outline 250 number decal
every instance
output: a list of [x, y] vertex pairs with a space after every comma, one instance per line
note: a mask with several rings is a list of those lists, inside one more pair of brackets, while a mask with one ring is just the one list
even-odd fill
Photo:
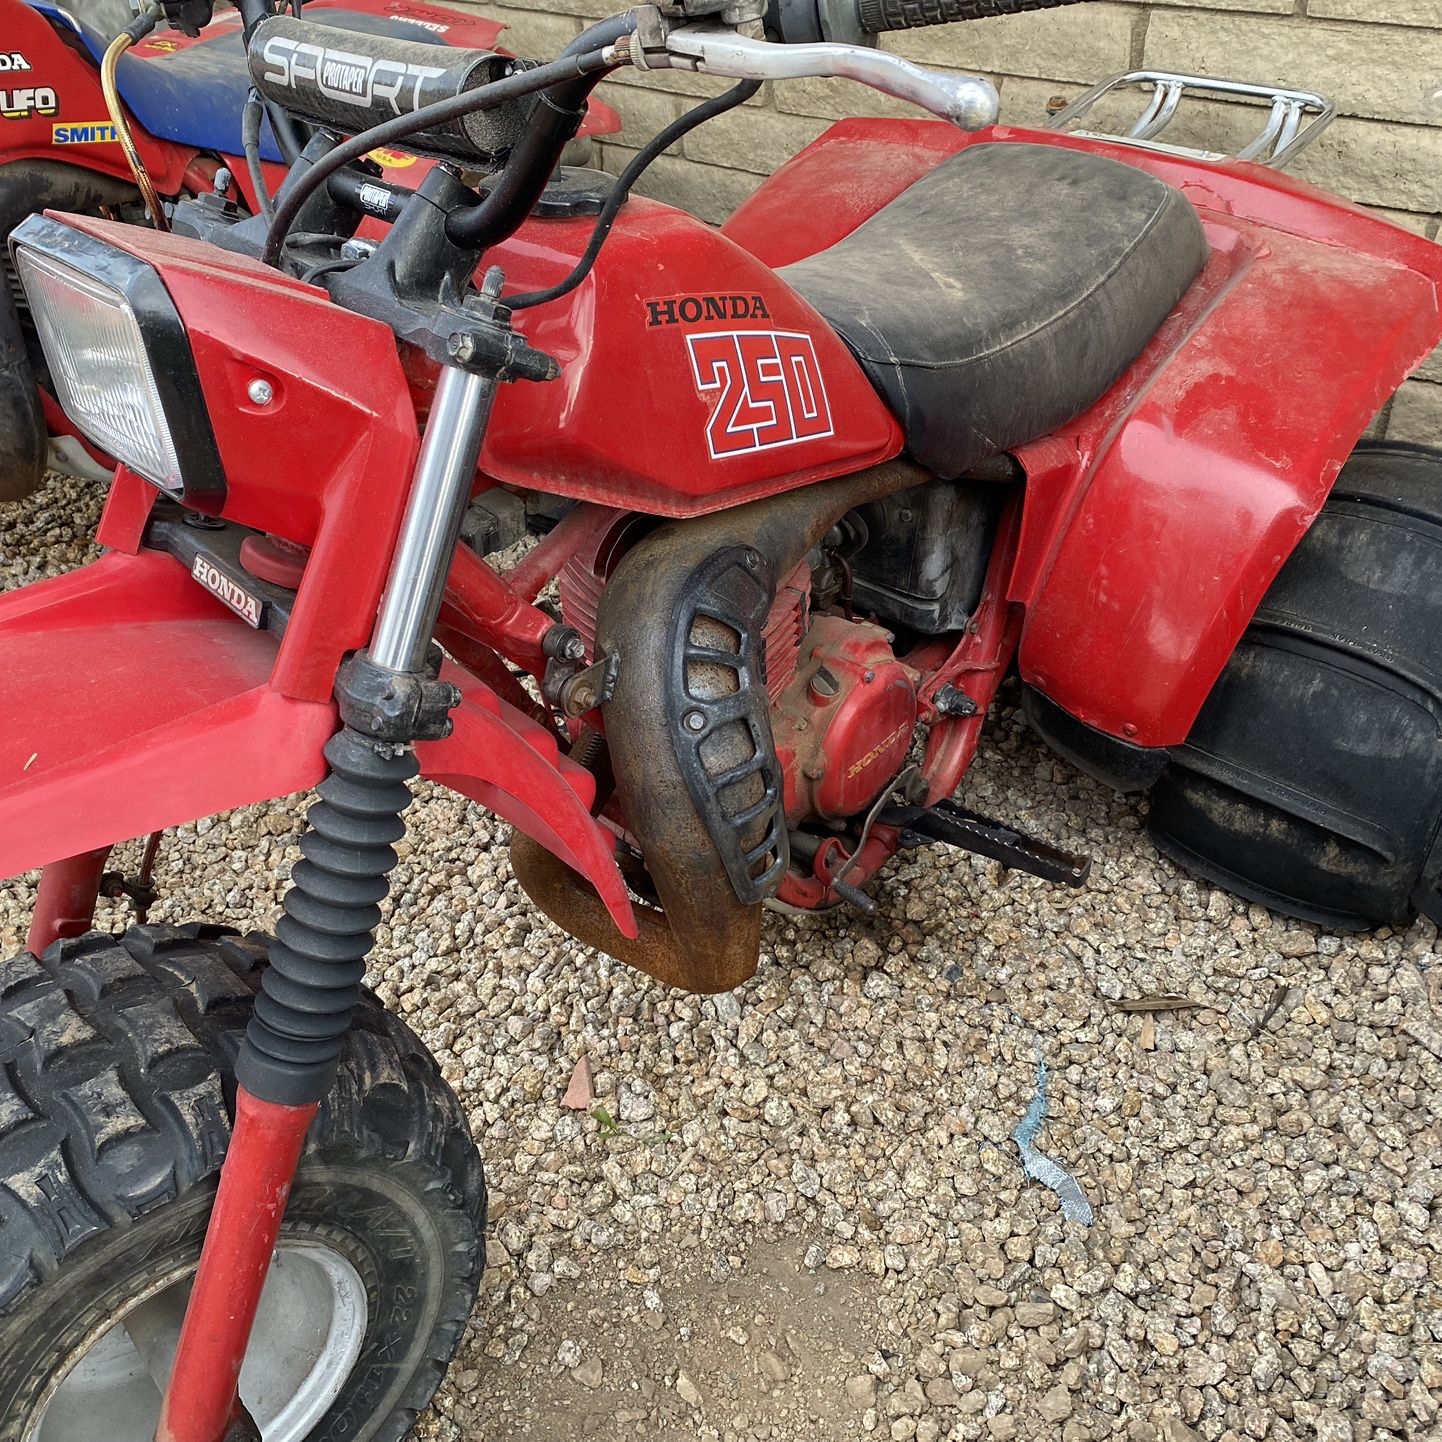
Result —
[[706, 431], [711, 458], [721, 459], [833, 435], [832, 417], [812, 338], [805, 333], [759, 330], [691, 334], [686, 336], [694, 378], [701, 396], [716, 399]]

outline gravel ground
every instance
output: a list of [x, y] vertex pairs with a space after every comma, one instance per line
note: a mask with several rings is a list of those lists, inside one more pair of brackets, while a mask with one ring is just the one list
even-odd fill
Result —
[[[485, 1288], [459, 1357], [418, 1435], [433, 1442], [509, 1438], [886, 1439], [1422, 1439], [1442, 1436], [1442, 975], [1432, 926], [1343, 938], [1287, 922], [1184, 877], [1149, 849], [1135, 802], [1114, 797], [1054, 759], [1004, 707], [962, 797], [1096, 858], [1089, 888], [1067, 893], [957, 854], [919, 854], [889, 869], [871, 921], [769, 922], [760, 974], [732, 997], [702, 1001], [670, 993], [569, 941], [531, 910], [509, 874], [503, 825], [449, 794], [420, 786], [372, 981], [440, 1056], [487, 1157], [494, 1215]], [[269, 926], [293, 858], [301, 807], [292, 803], [248, 809], [181, 829], [162, 849], [160, 918]], [[12, 585], [84, 560], [98, 488], [57, 478], [32, 502], [0, 517], [0, 584]], [[1066, 1220], [1053, 1190], [1025, 1175], [1012, 1135], [1036, 1095], [1042, 1060], [1049, 1110], [1034, 1144], [1074, 1176], [1095, 1214], [1090, 1227]], [[32, 877], [0, 886], [0, 941], [17, 950], [31, 894]], [[584, 1058], [596, 1100], [567, 1108], [562, 1097]]]

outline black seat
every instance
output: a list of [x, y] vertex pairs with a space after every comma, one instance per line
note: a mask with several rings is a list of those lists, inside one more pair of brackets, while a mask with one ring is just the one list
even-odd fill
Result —
[[1137, 168], [1081, 151], [1039, 144], [987, 143], [965, 149], [919, 180], [855, 231], [829, 248], [779, 272], [840, 333], [901, 422], [911, 455], [942, 477], [953, 478], [985, 458], [1050, 433], [1092, 405], [1137, 357], [1203, 266], [1209, 250], [1194, 209], [1179, 192]]

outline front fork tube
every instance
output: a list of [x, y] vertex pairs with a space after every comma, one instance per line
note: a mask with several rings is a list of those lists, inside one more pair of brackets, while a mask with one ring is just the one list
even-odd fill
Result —
[[[186, 1442], [200, 1438], [250, 1442], [261, 1435], [239, 1401], [236, 1384], [298, 1160], [318, 1105], [289, 1106], [267, 1103], [241, 1089], [237, 1095], [235, 1124], [223, 1168], [200, 1267], [192, 1291], [157, 1434], [157, 1442]], [[191, 1326], [192, 1316], [206, 1319], [203, 1328]]]
[[[238, 1084], [236, 1118], [164, 1402], [157, 1442], [229, 1442], [255, 1435], [237, 1397], [237, 1380], [308, 1125], [334, 1079], [388, 883], [416, 765], [408, 736], [363, 734], [348, 723], [326, 745], [329, 772], [307, 817], [307, 829], [236, 1070]], [[494, 380], [447, 366], [441, 374], [367, 662], [407, 683], [423, 672], [495, 392]]]

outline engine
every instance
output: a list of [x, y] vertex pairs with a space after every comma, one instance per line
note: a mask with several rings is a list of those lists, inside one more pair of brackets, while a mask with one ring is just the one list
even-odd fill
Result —
[[918, 707], [913, 675], [894, 655], [890, 634], [877, 625], [825, 614], [814, 621], [803, 642], [803, 660], [772, 710], [772, 733], [785, 782], [785, 811], [791, 824], [813, 818], [838, 822], [864, 811], [905, 764], [917, 722]]
[[857, 609], [895, 627], [930, 636], [963, 629], [979, 600], [1005, 489], [993, 483], [932, 484], [900, 493], [859, 508], [857, 516], [866, 538], [852, 561], [854, 599]]
[[[853, 868], [863, 817], [902, 775], [915, 737], [923, 678], [907, 661], [924, 653], [928, 670], [949, 653], [948, 622], [975, 605], [990, 534], [946, 508], [978, 488], [937, 482], [909, 460], [899, 459], [681, 521], [622, 514], [560, 569], [561, 612], [594, 657], [601, 651], [619, 662], [598, 719], [606, 737], [615, 798], [604, 814], [645, 864], [644, 896], [656, 905], [637, 914], [638, 936], [623, 936], [591, 888], [541, 847], [512, 844], [516, 873], [527, 893], [573, 934], [659, 977], [704, 992], [728, 990], [753, 973], [759, 953], [763, 902], [807, 909], [870, 904], [862, 889], [894, 835], [883, 827], [870, 834], [868, 860]], [[909, 519], [875, 503], [906, 494], [917, 545], [891, 533]]]
[[[807, 821], [840, 822], [865, 810], [904, 766], [917, 722], [918, 707], [913, 673], [895, 657], [892, 634], [879, 625], [830, 613], [812, 614], [812, 566], [809, 557], [782, 580], [761, 632], [772, 736], [784, 781], [786, 820], [793, 827]], [[579, 631], [592, 655], [598, 606], [611, 568], [650, 523], [640, 516], [622, 520], [592, 546], [572, 557], [559, 577], [564, 619]]]
[[[594, 656], [594, 640], [601, 594], [616, 562], [654, 523], [640, 514], [622, 518], [593, 544], [575, 553], [562, 569], [558, 581], [563, 617], [583, 637], [588, 658]], [[809, 619], [811, 584], [809, 562], [803, 561], [781, 583], [763, 629], [762, 643], [768, 694], [774, 704], [795, 674]]]

